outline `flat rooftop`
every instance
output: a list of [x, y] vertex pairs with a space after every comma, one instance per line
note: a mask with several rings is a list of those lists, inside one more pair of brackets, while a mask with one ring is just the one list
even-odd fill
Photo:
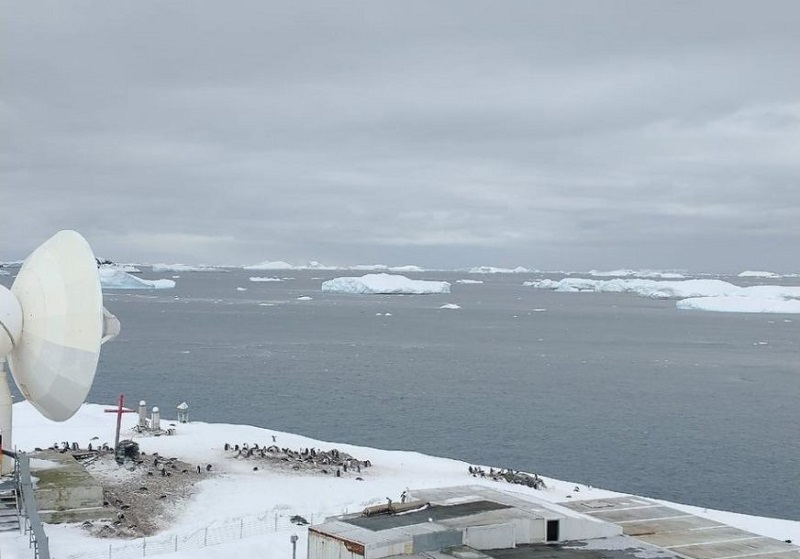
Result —
[[584, 514], [619, 525], [625, 534], [643, 543], [655, 546], [689, 559], [800, 559], [800, 548], [776, 539], [761, 536], [676, 509], [642, 497], [620, 497], [563, 503], [566, 507]]
[[512, 508], [511, 506], [486, 500], [477, 501], [445, 506], [432, 505], [422, 510], [394, 515], [379, 515], [368, 517], [359, 516], [348, 518], [342, 518], [341, 521], [373, 531], [388, 530], [394, 528], [423, 524], [430, 521], [434, 522], [467, 516], [485, 512]]

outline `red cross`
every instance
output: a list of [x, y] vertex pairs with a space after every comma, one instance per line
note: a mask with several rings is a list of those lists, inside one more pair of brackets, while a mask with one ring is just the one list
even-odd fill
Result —
[[121, 426], [121, 418], [123, 413], [137, 413], [136, 410], [132, 410], [123, 408], [124, 397], [125, 396], [121, 394], [119, 398], [119, 403], [117, 408], [113, 409], [107, 409], [103, 412], [110, 413], [117, 413], [117, 419], [114, 448], [115, 453], [119, 443], [120, 432]]

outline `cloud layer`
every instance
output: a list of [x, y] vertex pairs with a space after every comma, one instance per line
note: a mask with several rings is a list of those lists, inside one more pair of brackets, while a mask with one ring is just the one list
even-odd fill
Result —
[[58, 228], [82, 230], [100, 255], [120, 260], [173, 261], [242, 264], [272, 259], [461, 266], [485, 264], [547, 268], [646, 267], [740, 270], [746, 267], [793, 272], [800, 238], [800, 74], [798, 70], [800, 7], [795, 2], [535, 3], [424, 2], [290, 5], [254, 1], [213, 4], [141, 2], [98, 3], [25, 2], [7, 6], [2, 30], [4, 79], [0, 87], [0, 117], [4, 124], [0, 202], [5, 210], [0, 260], [21, 257]]

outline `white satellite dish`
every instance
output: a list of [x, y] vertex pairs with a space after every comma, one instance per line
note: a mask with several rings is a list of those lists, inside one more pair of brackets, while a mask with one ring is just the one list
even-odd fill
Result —
[[[120, 328], [119, 321], [103, 307], [102, 294], [96, 260], [86, 240], [75, 231], [65, 230], [56, 234], [40, 246], [25, 260], [10, 290], [0, 285], [0, 371], [3, 359], [7, 357], [13, 378], [24, 397], [46, 418], [62, 422], [75, 414], [85, 400], [95, 376], [101, 344], [117, 335]], [[0, 424], [3, 448], [11, 449], [11, 396], [3, 369], [0, 378]], [[4, 460], [3, 473], [8, 469]]]

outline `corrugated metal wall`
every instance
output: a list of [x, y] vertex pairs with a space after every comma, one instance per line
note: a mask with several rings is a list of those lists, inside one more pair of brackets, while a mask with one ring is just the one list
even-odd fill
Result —
[[326, 536], [317, 532], [309, 531], [308, 536], [308, 559], [365, 559], [364, 555], [348, 550], [345, 542], [341, 540]]

